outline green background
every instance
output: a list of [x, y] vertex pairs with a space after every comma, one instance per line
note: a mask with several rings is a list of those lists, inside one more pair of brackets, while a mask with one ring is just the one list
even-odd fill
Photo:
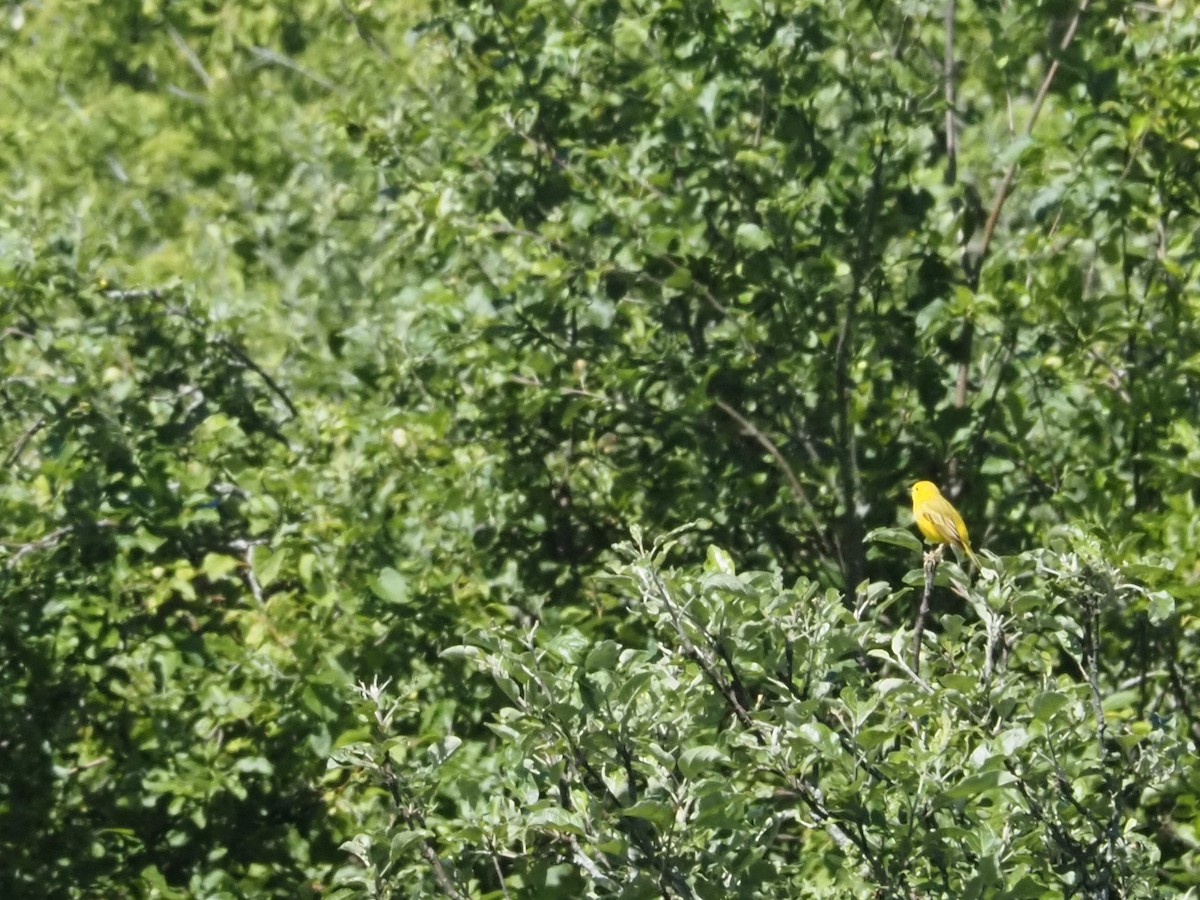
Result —
[[[11, 0], [0, 11], [0, 458], [0, 893], [13, 897], [1152, 897], [1200, 888], [1197, 531], [1200, 377], [1200, 11], [1194, 2], [645, 0], [110, 2]], [[929, 590], [906, 501], [909, 484], [934, 479], [967, 520], [985, 570], [969, 578], [948, 554]], [[929, 598], [918, 660], [913, 626]]]

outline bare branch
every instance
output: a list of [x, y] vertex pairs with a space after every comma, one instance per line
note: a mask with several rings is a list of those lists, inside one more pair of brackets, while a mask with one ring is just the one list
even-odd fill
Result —
[[168, 22], [166, 29], [173, 42], [202, 82], [206, 90], [211, 90], [213, 83], [211, 75], [207, 72], [200, 59], [177, 29]]
[[37, 419], [18, 439], [9, 453], [5, 458], [2, 465], [5, 470], [18, 461], [25, 448], [34, 435], [46, 425], [46, 418], [43, 416]]
[[[1017, 168], [1017, 162], [1014, 158], [1006, 170], [996, 193], [985, 227], [977, 255], [969, 270], [969, 277], [973, 291], [978, 289], [980, 276], [1002, 208], [1010, 192]], [[1055, 58], [1051, 64], [1037, 91], [1024, 132], [1026, 138], [1031, 135], [1053, 80], [1059, 68], [1059, 59]], [[1075, 35], [1080, 21], [1091, 0], [1082, 0], [1060, 43], [1060, 52], [1066, 50]]]
[[[6, 569], [11, 570], [25, 555], [55, 547], [68, 535], [78, 530], [78, 526], [68, 525], [57, 528], [36, 540], [25, 543], [6, 542], [0, 541], [0, 547], [15, 551], [6, 564]], [[108, 519], [102, 519], [90, 524], [97, 528], [114, 528], [119, 526], [119, 521]]]
[[[976, 253], [972, 254], [969, 247], [964, 248], [964, 267], [967, 273], [968, 285], [972, 292], [978, 292], [982, 272], [1003, 206], [1011, 191], [1017, 168], [1017, 160], [1013, 159], [1005, 171], [995, 195]], [[966, 405], [968, 371], [974, 334], [974, 324], [969, 322], [965, 325], [961, 342], [962, 348], [956, 381], [955, 406], [961, 408]], [[1025, 137], [1031, 134], [1059, 66], [1057, 57], [1051, 64], [1037, 92], [1024, 132]], [[1080, 4], [1060, 43], [1060, 52], [1065, 51], [1074, 37], [1080, 21], [1091, 0], [1080, 0]]]
[[329, 91], [340, 90], [337, 84], [302, 66], [293, 59], [270, 48], [253, 45], [249, 49], [260, 60], [289, 69], [314, 82]]
[[[299, 412], [289, 396], [277, 382], [243, 350], [229, 338], [217, 334], [210, 337], [214, 344], [225, 350], [245, 367], [256, 373], [273, 393], [280, 398], [288, 410], [291, 418], [299, 418]], [[104, 291], [104, 296], [111, 299], [126, 300], [148, 299], [155, 300], [164, 300], [165, 294], [162, 290], [152, 289], [112, 290]], [[166, 313], [178, 316], [207, 332], [208, 324], [185, 308], [177, 306], [166, 307]]]
[[928, 615], [937, 568], [944, 554], [946, 544], [940, 544], [937, 548], [924, 554], [924, 573], [925, 577], [924, 590], [914, 628], [912, 658], [912, 668], [914, 673], [919, 672], [921, 648], [926, 619]]
[[943, 64], [944, 96], [946, 105], [945, 122], [947, 167], [944, 177], [945, 184], [954, 184], [957, 179], [957, 149], [955, 116], [956, 92], [954, 77], [954, 32], [956, 8], [955, 0], [946, 0], [945, 21], [944, 58]]

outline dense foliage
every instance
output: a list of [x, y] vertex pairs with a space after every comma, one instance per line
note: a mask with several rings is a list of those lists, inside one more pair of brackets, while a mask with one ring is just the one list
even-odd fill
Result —
[[[1200, 474], [1200, 188], [1200, 17], [1193, 1], [1058, 3], [441, 0], [400, 13], [369, 2], [189, 3], [11, 2], [0, 34], [5, 201], [0, 217], [0, 454], [0, 697], [0, 891], [6, 896], [1150, 897], [1199, 887], [1196, 477]], [[982, 574], [927, 562], [903, 508], [909, 483], [928, 476], [956, 500], [986, 563]]]

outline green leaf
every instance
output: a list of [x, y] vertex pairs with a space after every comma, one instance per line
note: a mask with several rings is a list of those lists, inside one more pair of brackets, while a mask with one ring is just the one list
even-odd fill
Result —
[[822, 753], [832, 756], [840, 752], [840, 745], [834, 733], [826, 726], [819, 722], [811, 721], [803, 724], [797, 729], [797, 736], [812, 745]]
[[400, 605], [410, 602], [410, 593], [408, 580], [395, 569], [389, 567], [382, 570], [372, 582], [371, 587], [374, 594], [381, 599], [387, 602]]
[[674, 809], [668, 804], [662, 802], [650, 800], [642, 800], [622, 809], [623, 814], [631, 817], [645, 819], [653, 823], [660, 828], [668, 828], [674, 821], [675, 816]]
[[621, 646], [613, 641], [602, 641], [591, 648], [588, 652], [583, 665], [585, 671], [610, 670], [615, 667], [621, 652]]
[[1070, 702], [1069, 698], [1062, 693], [1051, 691], [1041, 692], [1034, 700], [1032, 708], [1035, 721], [1049, 721], [1054, 715], [1067, 706]]
[[993, 457], [986, 458], [980, 466], [979, 470], [981, 475], [990, 476], [1004, 475], [1013, 472], [1016, 467], [1015, 463], [1010, 459], [1006, 457]]
[[207, 578], [213, 581], [219, 581], [231, 572], [237, 569], [241, 563], [238, 559], [224, 554], [212, 553], [207, 553], [201, 564], [201, 569]]
[[864, 543], [882, 543], [891, 544], [918, 553], [922, 551], [923, 545], [910, 530], [891, 527], [873, 529], [864, 536]]
[[462, 745], [463, 741], [458, 737], [450, 735], [443, 738], [435, 744], [429, 750], [429, 756], [431, 761], [434, 766], [439, 766], [443, 764], [453, 755], [457, 752]]
[[706, 552], [706, 570], [730, 576], [736, 576], [736, 568], [731, 556], [724, 550], [714, 545], [709, 545]]
[[278, 579], [284, 563], [288, 556], [288, 551], [284, 548], [279, 548], [273, 551], [267, 551], [262, 547], [255, 547], [253, 558], [256, 576], [261, 586], [265, 588], [270, 586]]
[[1148, 596], [1149, 604], [1148, 615], [1152, 624], [1158, 625], [1170, 618], [1175, 613], [1175, 601], [1171, 594], [1165, 591], [1153, 591]]
[[679, 757], [680, 768], [686, 778], [696, 779], [711, 773], [714, 766], [728, 762], [728, 757], [715, 746], [698, 746], [686, 749]]
[[581, 817], [575, 811], [562, 809], [562, 806], [540, 805], [530, 810], [526, 820], [531, 828], [539, 828], [572, 834], [581, 835], [586, 834]]
[[763, 250], [771, 246], [771, 240], [758, 224], [747, 223], [740, 224], [736, 230], [735, 242], [740, 248], [756, 251]]
[[944, 792], [944, 796], [951, 799], [969, 799], [1012, 783], [1016, 781], [1015, 777], [1005, 770], [997, 769], [969, 775], [958, 783]]

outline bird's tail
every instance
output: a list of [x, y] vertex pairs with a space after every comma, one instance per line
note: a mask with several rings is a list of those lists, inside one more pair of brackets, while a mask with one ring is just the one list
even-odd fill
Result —
[[982, 569], [982, 566], [978, 558], [968, 543], [964, 542], [961, 546], [971, 561], [973, 562], [977, 569]]

